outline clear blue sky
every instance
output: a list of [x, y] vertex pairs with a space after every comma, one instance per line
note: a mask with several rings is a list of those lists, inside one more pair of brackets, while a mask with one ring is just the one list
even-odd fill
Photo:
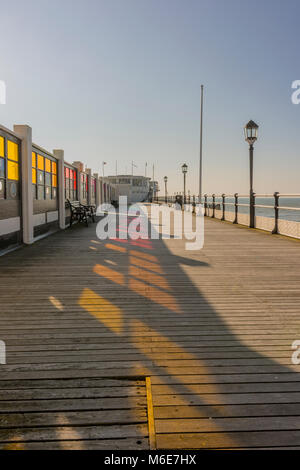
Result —
[[32, 125], [35, 143], [48, 149], [64, 148], [67, 161], [81, 160], [97, 171], [103, 160], [108, 162], [107, 173], [114, 174], [116, 159], [121, 173], [130, 170], [131, 159], [138, 165], [137, 172], [143, 174], [145, 162], [156, 164], [158, 178], [161, 184], [164, 174], [169, 176], [169, 191], [181, 190], [182, 180], [180, 165], [185, 162], [189, 165], [188, 186], [193, 193], [198, 188], [199, 118], [200, 84], [205, 84], [204, 168], [204, 189], [208, 192], [248, 192], [248, 150], [243, 138], [242, 126], [251, 118], [260, 124], [260, 136], [255, 149], [255, 191], [260, 192], [300, 192], [300, 107], [291, 103], [291, 82], [300, 78], [299, 55], [299, 34], [300, 0], [105, 0], [17, 0], [10, 2], [1, 0], [0, 79], [7, 83], [7, 105], [0, 105], [0, 123], [11, 128], [14, 123]]

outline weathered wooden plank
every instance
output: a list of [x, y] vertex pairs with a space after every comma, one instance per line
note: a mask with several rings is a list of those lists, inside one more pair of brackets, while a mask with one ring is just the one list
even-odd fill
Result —
[[[121, 350], [126, 351], [135, 350], [139, 346], [138, 342], [128, 340], [126, 341], [121, 341], [117, 343], [106, 342], [102, 341], [97, 343], [87, 341], [85, 342], [69, 341], [69, 343], [53, 344], [46, 342], [42, 342], [39, 344], [31, 344], [31, 342], [19, 345], [9, 343], [6, 350], [13, 356], [19, 354], [29, 354], [42, 351], [47, 352], [56, 352], [68, 351], [77, 352], [93, 350], [94, 351], [108, 351]], [[209, 351], [213, 352], [224, 351], [237, 351], [247, 353], [242, 345], [237, 346], [235, 342], [227, 341], [180, 341], [180, 345], [175, 343], [165, 342], [152, 342], [150, 337], [150, 339], [143, 341], [143, 349], [149, 348], [154, 352], [177, 350], [193, 351], [204, 352]], [[251, 341], [247, 340], [247, 344], [253, 346], [257, 352], [264, 351], [291, 351], [291, 344], [289, 339], [280, 340], [276, 340], [269, 339], [267, 346], [264, 341], [255, 340]]]
[[51, 389], [47, 390], [43, 389], [36, 389], [32, 388], [28, 390], [23, 389], [17, 390], [6, 389], [2, 391], [0, 389], [0, 401], [26, 400], [63, 399], [103, 398], [116, 397], [138, 397], [146, 396], [145, 386], [143, 387], [104, 387], [98, 388], [88, 387], [74, 388], [70, 389], [62, 388]]
[[94, 362], [92, 366], [84, 367], [76, 363], [76, 368], [67, 368], [63, 367], [46, 370], [44, 369], [34, 369], [30, 366], [26, 367], [22, 370], [4, 370], [1, 375], [1, 380], [24, 379], [38, 379], [67, 378], [90, 377], [106, 377], [106, 378], [146, 376], [151, 371], [151, 376], [165, 376], [167, 372], [171, 376], [185, 375], [189, 376], [194, 375], [198, 376], [201, 375], [205, 378], [212, 376], [229, 374], [229, 376], [239, 374], [276, 374], [284, 376], [287, 373], [298, 372], [300, 367], [296, 365], [286, 368], [282, 365], [256, 366], [245, 366], [215, 367], [211, 366], [208, 370], [205, 366], [201, 367], [176, 367], [161, 368], [155, 367], [151, 369], [151, 365], [138, 363], [131, 366], [133, 367], [111, 368], [97, 368]]
[[256, 448], [268, 447], [300, 446], [300, 431], [296, 430], [289, 430], [285, 431], [272, 431], [250, 432], [216, 433], [208, 433], [162, 434], [157, 434], [157, 439], [158, 447], [162, 449], [204, 449], [223, 449], [225, 448], [236, 449], [247, 447]]
[[[78, 336], [47, 338], [43, 337], [41, 338], [37, 336], [32, 338], [7, 338], [7, 344], [12, 345], [28, 344], [26, 345], [54, 344], [58, 345], [65, 344], [94, 344], [96, 340], [97, 336]], [[175, 343], [196, 342], [199, 344], [223, 344], [225, 343], [238, 345], [237, 340], [233, 341], [232, 336], [220, 335], [215, 335], [197, 336], [194, 331], [194, 335], [168, 335], [168, 340]], [[291, 344], [295, 335], [287, 334], [261, 334], [253, 336], [249, 335], [238, 335], [242, 340], [251, 346], [255, 347], [255, 344], [275, 344]], [[158, 336], [147, 336], [146, 338], [142, 336], [133, 336], [130, 341], [134, 344], [141, 342], [165, 343], [165, 339], [161, 338]], [[97, 341], [102, 344], [108, 343], [112, 344], [112, 337], [102, 337]], [[128, 343], [128, 337], [118, 337], [118, 344]]]
[[124, 409], [146, 408], [146, 397], [116, 397], [114, 398], [106, 398], [84, 399], [76, 400], [72, 399], [42, 400], [30, 400], [24, 401], [20, 400], [12, 401], [0, 401], [0, 412], [6, 413], [7, 412], [20, 412], [63, 411], [92, 410], [98, 410], [113, 409], [117, 410]]
[[147, 424], [140, 424], [132, 425], [128, 424], [120, 425], [106, 425], [82, 426], [78, 427], [74, 426], [60, 426], [58, 421], [58, 425], [54, 428], [53, 427], [29, 428], [0, 429], [0, 442], [2, 443], [11, 441], [16, 442], [57, 440], [59, 438], [65, 440], [113, 439], [117, 438], [144, 437], [148, 436]]
[[[189, 320], [184, 322], [180, 321], [176, 322], [176, 326], [170, 326], [170, 320], [153, 321], [151, 318], [151, 324], [158, 327], [163, 330], [172, 331], [179, 328], [186, 327], [186, 331], [188, 331], [194, 327], [201, 327], [206, 331], [210, 331], [214, 329], [223, 331], [218, 322], [210, 321]], [[235, 330], [241, 329], [245, 332], [258, 329], [256, 327], [264, 327], [268, 330], [271, 325], [275, 332], [277, 330], [289, 331], [286, 325], [286, 319], [282, 319], [281, 321], [264, 320], [264, 321], [254, 319], [253, 321], [235, 321], [228, 318], [228, 323]], [[19, 330], [26, 331], [28, 330], [33, 331], [38, 330], [42, 332], [49, 330], [53, 331], [57, 331], [58, 320], [51, 322], [52, 321], [29, 322], [24, 325], [24, 321], [19, 323], [11, 322], [6, 322], [0, 326], [4, 334], [9, 334], [11, 330], [15, 331]], [[85, 332], [95, 328], [100, 331], [106, 327], [99, 322], [91, 323], [88, 329], [86, 325], [86, 321], [77, 322], [71, 319], [69, 322], [59, 322], [59, 331], [62, 332], [65, 330], [76, 332], [79, 327], [84, 332]], [[145, 328], [139, 328], [140, 321], [136, 319], [132, 319], [131, 326], [135, 327], [135, 331], [144, 331]], [[116, 326], [122, 326], [124, 322], [110, 320], [109, 316], [107, 317], [102, 317], [103, 320], [109, 320], [111, 325]], [[300, 327], [300, 321], [298, 318], [293, 320], [293, 325]], [[144, 319], [149, 320], [149, 317], [144, 317]]]
[[91, 378], [86, 377], [82, 378], [75, 378], [67, 379], [69, 378], [47, 379], [41, 379], [37, 378], [33, 380], [0, 380], [0, 390], [38, 389], [59, 389], [96, 387], [100, 388], [108, 388], [112, 389], [112, 387], [120, 389], [137, 387], [141, 390], [141, 387], [145, 388], [145, 380], [137, 380], [134, 378], [113, 379], [105, 378]]
[[[300, 392], [300, 382], [284, 382], [276, 383], [273, 382], [269, 383], [255, 383], [219, 384], [218, 388], [219, 394], [236, 393], [251, 393], [280, 392]], [[173, 394], [178, 394], [189, 395], [187, 394], [198, 395], [207, 394], [216, 392], [216, 388], [215, 384], [209, 385], [198, 385], [194, 384], [178, 385], [172, 384], [171, 389]], [[170, 385], [152, 385], [152, 389], [156, 396], [161, 395], [170, 395]]]
[[176, 385], [187, 384], [233, 384], [240, 383], [249, 384], [258, 383], [256, 384], [265, 383], [296, 382], [300, 382], [300, 374], [296, 371], [291, 373], [283, 373], [275, 374], [259, 373], [221, 374], [212, 374], [202, 375], [198, 374], [192, 375], [182, 375], [178, 374], [170, 375], [152, 375], [152, 384], [155, 385], [172, 384]]
[[[250, 364], [259, 363], [266, 363], [268, 358], [273, 359], [283, 364], [290, 364], [290, 351], [283, 351], [271, 354], [264, 353], [264, 359], [257, 359], [257, 354], [253, 353], [245, 354], [237, 352], [231, 353], [222, 352], [216, 353], [193, 353], [189, 354], [195, 359], [186, 360], [188, 351], [180, 352], [154, 352], [150, 349], [143, 349], [143, 354], [150, 357], [158, 366], [165, 362], [168, 365], [171, 361], [171, 366], [175, 365], [184, 366], [188, 363], [192, 365], [198, 365], [204, 360], [210, 365], [211, 358], [216, 359], [224, 364], [242, 364], [246, 362], [250, 359]], [[29, 354], [24, 356], [20, 354], [16, 356], [9, 354], [9, 360], [10, 364], [24, 364], [63, 363], [98, 362], [135, 361], [137, 360], [137, 352], [128, 352], [110, 354], [102, 353], [94, 353], [90, 352], [72, 353], [63, 353], [51, 355], [45, 354], [41, 352], [37, 354]]]
[[159, 434], [172, 434], [175, 428], [179, 430], [181, 434], [186, 433], [197, 433], [220, 432], [242, 432], [247, 431], [290, 430], [300, 430], [300, 423], [299, 416], [291, 416], [268, 417], [264, 416], [262, 417], [223, 418], [225, 417], [207, 419], [203, 418], [197, 419], [156, 419], [156, 432]]
[[69, 441], [61, 439], [54, 441], [28, 442], [12, 442], [4, 444], [0, 444], [0, 449], [3, 450], [128, 450], [148, 450], [149, 448], [148, 437], [139, 437], [137, 438], [107, 439], [95, 440], [77, 440]]
[[296, 392], [274, 392], [270, 393], [254, 393], [218, 394], [206, 394], [192, 395], [188, 394], [156, 395], [154, 397], [154, 405], [158, 406], [195, 405], [235, 404], [262, 403], [300, 403], [300, 393]]
[[13, 428], [51, 426], [57, 426], [59, 422], [59, 426], [69, 426], [71, 422], [73, 426], [86, 425], [124, 424], [137, 423], [147, 423], [147, 416], [146, 407], [143, 408], [127, 409], [109, 410], [102, 410], [84, 411], [80, 410], [75, 412], [66, 411], [62, 412], [32, 413], [28, 412], [24, 413], [11, 413], [7, 414], [3, 413], [0, 416], [0, 428]]
[[[155, 406], [154, 409], [155, 419], [166, 419], [172, 422], [173, 419], [200, 418], [205, 418], [209, 416], [211, 418], [229, 417], [233, 418], [238, 417], [253, 417], [276, 416], [300, 416], [300, 403], [271, 403], [273, 404], [265, 403], [261, 404], [255, 403], [253, 404], [231, 405], [225, 404], [209, 406], [205, 405], [160, 406]], [[180, 432], [180, 427], [178, 429]]]
[[[109, 354], [113, 355], [120, 354], [131, 354], [136, 351], [137, 345], [133, 343], [126, 343], [128, 344], [115, 345], [114, 349], [110, 344], [77, 345], [65, 345], [61, 347], [57, 345], [24, 346], [19, 348], [7, 346], [7, 352], [10, 358], [44, 356], [58, 356], [64, 354], [71, 356], [76, 355], [83, 355], [92, 353], [105, 355]], [[252, 351], [246, 352], [243, 348], [226, 346], [189, 346], [188, 343], [179, 345], [169, 346], [157, 346], [150, 342], [146, 343], [143, 343], [143, 351], [151, 352], [155, 354], [162, 353], [166, 353], [183, 354], [183, 348], [186, 353], [192, 353], [197, 354], [197, 357], [218, 357], [217, 355], [223, 354], [234, 357], [237, 355], [244, 357], [252, 357], [259, 352], [267, 355], [272, 353], [279, 354], [279, 357], [285, 354], [290, 356], [291, 352], [290, 345], [256, 346], [256, 352]]]
[[[113, 337], [112, 332], [106, 332], [108, 326], [101, 326], [101, 322], [95, 325], [92, 324], [88, 327], [81, 328], [79, 333], [78, 328], [62, 328], [53, 328], [43, 328], [39, 327], [35, 328], [31, 328], [26, 325], [22, 328], [20, 330], [24, 338], [34, 338], [35, 333], [45, 338], [51, 338], [51, 335], [58, 335], [58, 337], [100, 337]], [[192, 324], [181, 331], [183, 326], [178, 325], [174, 326], [160, 326], [161, 334], [181, 336], [195, 335], [195, 331]], [[199, 336], [213, 335], [217, 334], [227, 336], [232, 335], [232, 331], [228, 331], [228, 326], [202, 326], [198, 333]], [[292, 327], [282, 323], [282, 324], [273, 325], [272, 330], [269, 326], [263, 330], [263, 334], [282, 334], [295, 333]], [[262, 334], [262, 330], [256, 325], [251, 326], [237, 326], [233, 328], [235, 332], [239, 332], [245, 335], [258, 335]], [[146, 325], [140, 328], [135, 328], [135, 333], [133, 336], [147, 336], [151, 336], [150, 326]], [[2, 335], [12, 339], [16, 337], [15, 330], [19, 330], [12, 328], [2, 329]]]

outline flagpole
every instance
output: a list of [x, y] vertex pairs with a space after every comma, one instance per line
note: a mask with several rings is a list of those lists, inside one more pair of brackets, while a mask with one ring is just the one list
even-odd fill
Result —
[[138, 166], [134, 164], [134, 161], [132, 161], [132, 176], [134, 176], [134, 168], [138, 168]]
[[203, 152], [203, 105], [204, 91], [204, 87], [205, 86], [201, 85], [201, 100], [200, 121], [200, 155], [199, 176], [199, 203], [202, 203], [202, 190], [203, 192], [202, 185], [202, 176], [203, 166], [202, 162]]

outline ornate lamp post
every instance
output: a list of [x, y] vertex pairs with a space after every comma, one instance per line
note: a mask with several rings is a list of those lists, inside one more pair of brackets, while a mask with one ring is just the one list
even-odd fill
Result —
[[168, 178], [167, 176], [164, 177], [165, 189], [165, 202], [167, 205], [168, 199], [167, 186]]
[[102, 162], [102, 169], [103, 177], [105, 177], [105, 165], [107, 165], [107, 162]]
[[187, 164], [183, 164], [182, 167], [182, 172], [184, 176], [184, 204], [186, 204], [186, 176], [188, 169], [188, 168]]
[[251, 120], [245, 125], [244, 129], [245, 135], [245, 139], [249, 144], [249, 149], [250, 171], [250, 227], [254, 229], [255, 221], [255, 200], [253, 188], [253, 163], [254, 143], [256, 142], [258, 134], [258, 130], [259, 126], [255, 122]]

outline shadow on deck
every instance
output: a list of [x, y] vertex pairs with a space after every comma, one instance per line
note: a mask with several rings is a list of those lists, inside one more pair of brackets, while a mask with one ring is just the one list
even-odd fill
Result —
[[50, 449], [148, 448], [147, 408], [144, 377], [151, 376], [157, 448], [247, 448], [300, 447], [300, 368], [291, 364], [291, 343], [299, 338], [300, 274], [299, 245], [294, 242], [230, 226], [206, 219], [206, 245], [200, 252], [185, 252], [183, 240], [98, 241], [95, 234], [95, 226], [77, 226], [0, 259], [1, 273], [0, 290], [1, 294], [0, 337], [7, 344], [7, 364], [0, 366], [0, 448]]

